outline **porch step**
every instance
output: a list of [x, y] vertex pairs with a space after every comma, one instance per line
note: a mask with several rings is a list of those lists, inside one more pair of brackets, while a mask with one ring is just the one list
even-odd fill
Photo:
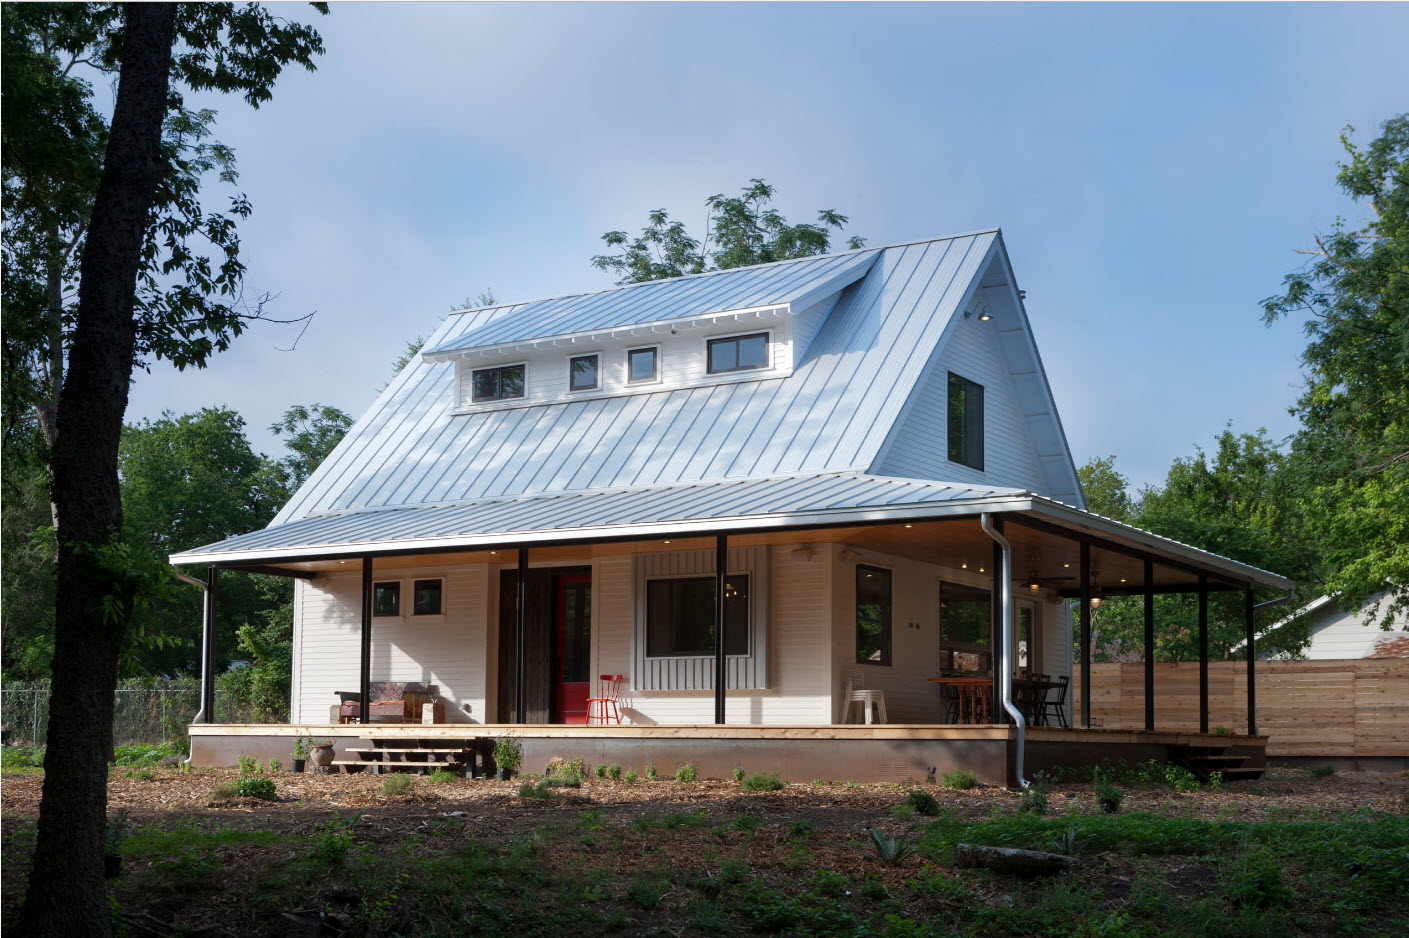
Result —
[[443, 769], [463, 775], [466, 765], [463, 761], [384, 762], [374, 760], [345, 759], [332, 761], [331, 766], [335, 772], [355, 774], [365, 769], [371, 769], [381, 773], [406, 772], [428, 773], [437, 769]]
[[473, 757], [469, 749], [456, 748], [349, 748], [344, 751], [365, 761], [422, 763], [436, 760], [449, 761], [465, 761]]
[[1253, 779], [1260, 778], [1264, 773], [1265, 769], [1259, 752], [1231, 741], [1227, 746], [1211, 745], [1189, 745], [1178, 747], [1172, 754], [1176, 762], [1189, 770], [1200, 782], [1207, 783], [1215, 772], [1222, 778], [1230, 780]]

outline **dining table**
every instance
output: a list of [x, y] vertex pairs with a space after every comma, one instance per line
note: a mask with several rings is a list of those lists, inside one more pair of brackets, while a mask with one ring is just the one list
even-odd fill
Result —
[[991, 713], [991, 694], [993, 680], [991, 676], [943, 676], [928, 679], [929, 682], [954, 691], [958, 703], [957, 712], [958, 722], [962, 724], [984, 724], [992, 722]]

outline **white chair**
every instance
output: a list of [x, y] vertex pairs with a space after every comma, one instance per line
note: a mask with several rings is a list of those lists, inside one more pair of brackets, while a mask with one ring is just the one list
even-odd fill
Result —
[[883, 724], [888, 722], [883, 691], [877, 690], [865, 689], [863, 674], [860, 670], [849, 669], [844, 672], [843, 698], [844, 702], [843, 723], [850, 722], [852, 706], [859, 704], [862, 708], [865, 724], [872, 724], [872, 708], [874, 704], [878, 722]]

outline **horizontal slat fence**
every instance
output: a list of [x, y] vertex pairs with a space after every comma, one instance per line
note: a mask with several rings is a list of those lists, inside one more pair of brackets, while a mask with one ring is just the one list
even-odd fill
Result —
[[[1261, 661], [1256, 664], [1258, 731], [1269, 737], [1268, 756], [1357, 757], [1409, 757], [1409, 659], [1361, 659], [1357, 660]], [[1144, 725], [1144, 664], [1136, 662], [1092, 665], [1092, 719], [1097, 726], [1113, 729], [1142, 729]], [[1155, 729], [1160, 730], [1198, 730], [1198, 666], [1197, 662], [1155, 664]], [[1209, 725], [1246, 733], [1246, 662], [1217, 661], [1209, 663]], [[1079, 669], [1073, 681], [1074, 714], [1081, 714]]]

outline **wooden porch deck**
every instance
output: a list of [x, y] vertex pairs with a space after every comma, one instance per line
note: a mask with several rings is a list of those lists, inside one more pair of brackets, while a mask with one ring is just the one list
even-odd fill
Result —
[[[472, 747], [475, 741], [513, 735], [524, 748], [524, 772], [541, 772], [551, 758], [580, 759], [587, 765], [618, 764], [627, 769], [653, 764], [662, 775], [672, 775], [678, 766], [693, 762], [701, 778], [728, 778], [737, 766], [748, 772], [776, 772], [785, 780], [797, 782], [816, 780], [870, 782], [923, 781], [928, 773], [967, 770], [987, 784], [1011, 786], [1016, 783], [1016, 728], [1010, 725], [864, 724], [797, 726], [739, 725], [627, 725], [615, 726], [436, 724], [327, 725], [197, 724], [190, 726], [194, 766], [233, 766], [240, 754], [288, 761], [295, 737], [332, 738], [339, 754], [384, 744], [443, 750], [451, 745]], [[1171, 761], [1248, 776], [1262, 771], [1268, 738], [1199, 733], [1038, 727], [1027, 730], [1024, 773], [1111, 762]]]

